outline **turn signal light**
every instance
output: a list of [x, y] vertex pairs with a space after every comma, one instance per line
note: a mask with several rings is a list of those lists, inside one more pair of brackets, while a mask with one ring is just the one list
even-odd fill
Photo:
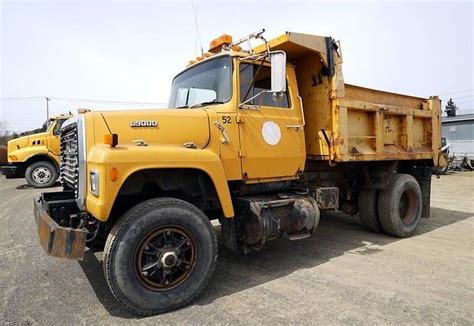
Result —
[[118, 135], [116, 134], [107, 134], [105, 135], [104, 136], [104, 144], [107, 144], [111, 146], [112, 147], [116, 147], [116, 146], [118, 143]]
[[110, 170], [110, 177], [111, 181], [115, 182], [117, 180], [118, 176], [118, 170], [114, 167], [113, 166]]

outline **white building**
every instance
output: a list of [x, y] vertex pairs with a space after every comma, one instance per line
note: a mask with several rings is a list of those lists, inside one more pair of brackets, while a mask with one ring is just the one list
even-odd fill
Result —
[[464, 156], [466, 153], [472, 160], [474, 157], [474, 114], [465, 114], [452, 117], [442, 117], [442, 136], [446, 139], [446, 143], [451, 145], [450, 151], [456, 156]]

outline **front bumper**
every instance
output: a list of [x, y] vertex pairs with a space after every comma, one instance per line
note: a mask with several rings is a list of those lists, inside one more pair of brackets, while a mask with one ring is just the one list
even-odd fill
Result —
[[1, 166], [0, 169], [1, 174], [2, 174], [8, 178], [14, 176], [17, 171], [17, 166], [13, 165], [8, 165], [4, 166]]
[[43, 193], [40, 198], [34, 199], [34, 214], [40, 243], [47, 254], [54, 257], [64, 258], [76, 260], [82, 260], [84, 255], [87, 231], [85, 228], [75, 228], [59, 225], [65, 225], [65, 221], [72, 215], [77, 208], [74, 197], [70, 192], [53, 192], [51, 193]]

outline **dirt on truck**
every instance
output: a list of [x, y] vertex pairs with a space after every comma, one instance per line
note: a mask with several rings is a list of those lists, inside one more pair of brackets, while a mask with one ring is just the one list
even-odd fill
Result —
[[[33, 201], [40, 242], [47, 254], [57, 257], [81, 260], [86, 247], [104, 247], [103, 267], [107, 284], [116, 299], [136, 314], [147, 315], [161, 313], [190, 303], [203, 291], [210, 279], [216, 265], [217, 241], [210, 220], [220, 220], [223, 245], [239, 253], [262, 249], [266, 242], [276, 238], [284, 238], [292, 241], [311, 237], [316, 232], [321, 212], [340, 210], [352, 215], [359, 214], [362, 225], [375, 232], [383, 232], [396, 237], [409, 237], [422, 219], [430, 216], [431, 169], [444, 163], [441, 153], [440, 101], [438, 97], [422, 98], [391, 93], [344, 84], [341, 48], [332, 38], [288, 32], [268, 42], [259, 31], [235, 42], [228, 34], [211, 41], [209, 52], [189, 62], [188, 66], [173, 79], [168, 110], [149, 111], [87, 112], [78, 115], [64, 123], [61, 130], [61, 169], [63, 191], [46, 193]], [[262, 40], [261, 45], [245, 50], [241, 46], [255, 40]]]

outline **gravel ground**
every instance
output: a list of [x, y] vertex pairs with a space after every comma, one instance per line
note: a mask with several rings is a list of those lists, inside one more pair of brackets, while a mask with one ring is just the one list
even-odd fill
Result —
[[399, 239], [369, 232], [361, 227], [357, 219], [340, 214], [324, 215], [314, 238], [294, 242], [274, 240], [262, 251], [239, 257], [221, 246], [216, 270], [208, 288], [198, 300], [182, 309], [154, 317], [140, 318], [130, 313], [116, 302], [107, 288], [102, 271], [102, 253], [87, 252], [84, 262], [68, 261], [47, 257], [38, 242], [32, 211], [32, 199], [43, 191], [24, 187], [25, 180], [0, 180], [0, 277], [1, 303], [0, 320], [2, 324], [128, 324], [134, 322], [145, 324], [167, 323], [180, 324], [292, 324], [474, 324], [474, 172], [459, 172], [433, 180], [431, 219], [422, 219], [415, 236], [408, 239]]

